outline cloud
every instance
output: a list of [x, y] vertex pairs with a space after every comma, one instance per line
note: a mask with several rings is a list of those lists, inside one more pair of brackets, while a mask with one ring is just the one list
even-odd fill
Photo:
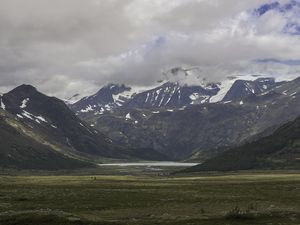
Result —
[[152, 85], [163, 77], [162, 72], [171, 68], [179, 66], [186, 67], [197, 66], [199, 75], [212, 80], [218, 80], [228, 75], [246, 73], [298, 73], [297, 64], [291, 69], [288, 64], [281, 64], [280, 69], [277, 62], [258, 63], [258, 59], [274, 59], [284, 61], [299, 60], [300, 41], [298, 35], [299, 6], [293, 1], [272, 1], [250, 0], [176, 0], [172, 1], [162, 0], [39, 0], [0, 0], [0, 90], [5, 90], [23, 83], [31, 83], [46, 93], [64, 98], [68, 97], [78, 92], [89, 94], [108, 82], [116, 82], [143, 86]]
[[299, 66], [300, 64], [300, 60], [286, 60], [270, 59], [260, 59], [256, 61], [259, 63], [265, 64], [267, 63], [271, 63], [287, 65], [292, 66]]

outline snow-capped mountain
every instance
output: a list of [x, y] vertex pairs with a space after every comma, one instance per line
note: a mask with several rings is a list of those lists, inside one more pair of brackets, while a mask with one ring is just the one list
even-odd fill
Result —
[[78, 115], [88, 115], [92, 114], [97, 115], [120, 108], [154, 108], [152, 109], [163, 108], [176, 109], [191, 105], [195, 105], [207, 103], [214, 103], [222, 101], [237, 101], [247, 97], [250, 95], [258, 95], [266, 92], [280, 83], [276, 83], [274, 78], [257, 78], [257, 76], [251, 76], [247, 77], [247, 80], [242, 80], [243, 76], [239, 76], [235, 77], [228, 77], [222, 81], [217, 83], [207, 82], [204, 80], [199, 80], [199, 83], [191, 84], [190, 85], [183, 82], [162, 81], [162, 84], [155, 87], [148, 88], [134, 87], [129, 87], [123, 84], [110, 84], [103, 87], [95, 94], [81, 99], [81, 100], [69, 106]]
[[[177, 67], [163, 73], [164, 79], [160, 80], [158, 85], [147, 87], [143, 87], [133, 86], [129, 87], [123, 84], [109, 84], [104, 86], [96, 93], [90, 96], [85, 97], [76, 102], [66, 101], [69, 103], [70, 107], [77, 115], [90, 114], [98, 115], [121, 107], [126, 108], [178, 108], [193, 104], [201, 104], [209, 102], [211, 98], [217, 94], [220, 91], [219, 84], [207, 82], [207, 81], [196, 74], [197, 68], [184, 69], [180, 67]], [[80, 96], [79, 94], [74, 97]]]
[[[254, 135], [258, 135], [262, 132], [271, 132], [280, 125], [299, 116], [300, 108], [300, 78], [290, 81], [280, 83], [276, 82], [274, 83], [272, 79], [263, 79], [254, 77], [255, 81], [242, 81], [243, 84], [256, 83], [260, 88], [256, 89], [255, 86], [249, 86], [246, 93], [251, 95], [240, 95], [245, 91], [245, 86], [239, 90], [243, 92], [234, 92], [236, 85], [233, 85], [230, 92], [236, 94], [231, 96], [233, 100], [213, 103], [197, 104], [179, 108], [128, 108], [122, 108], [109, 112], [104, 115], [100, 115], [82, 116], [86, 121], [118, 143], [131, 145], [135, 147], [152, 148], [165, 154], [172, 157], [183, 159], [196, 150], [204, 154], [200, 154], [205, 157], [210, 154], [208, 150], [216, 148], [238, 144], [246, 140]], [[238, 78], [234, 78], [233, 83], [239, 84], [241, 81], [234, 81]], [[207, 153], [203, 153], [206, 149]]]
[[177, 82], [175, 83], [171, 82], [167, 82], [156, 88], [137, 94], [130, 99], [125, 105], [128, 108], [178, 108], [192, 104], [198, 104], [205, 103], [209, 102], [210, 98], [218, 93], [220, 90], [216, 84], [210, 84], [204, 87], [197, 85], [190, 86], [186, 85], [182, 85]]
[[177, 82], [170, 82], [168, 81], [157, 87], [148, 89], [137, 87], [128, 87], [124, 85], [110, 84], [103, 87], [94, 95], [82, 98], [80, 101], [70, 105], [71, 109], [79, 115], [86, 114], [102, 114], [107, 111], [122, 107], [123, 108], [178, 108], [192, 104], [200, 104], [209, 102], [211, 97], [217, 94], [220, 90], [217, 84], [211, 83], [204, 85], [206, 86], [194, 85], [190, 86], [181, 84]]
[[128, 87], [123, 84], [122, 85], [116, 84], [108, 84], [103, 87], [95, 94], [91, 96], [85, 97], [75, 103], [70, 105], [71, 109], [78, 114], [83, 114], [87, 113], [90, 114], [92, 113], [96, 115], [104, 113], [105, 111], [109, 111], [117, 107], [121, 106], [129, 100], [135, 94], [136, 90], [130, 87]]
[[[31, 129], [34, 137], [44, 142], [48, 142], [58, 146], [61, 148], [97, 155], [106, 154], [107, 148], [109, 149], [110, 140], [96, 130], [95, 130], [87, 124], [82, 121], [65, 105], [63, 101], [53, 97], [49, 97], [39, 92], [32, 85], [22, 85], [3, 95], [0, 101], [4, 110], [12, 115], [29, 129]], [[85, 141], [89, 142], [89, 145], [84, 144]]]
[[[0, 155], [3, 155], [3, 151], [10, 155], [9, 160], [9, 165], [18, 166], [23, 166], [28, 164], [28, 168], [36, 168], [41, 167], [41, 164], [46, 163], [43, 168], [50, 167], [46, 162], [49, 159], [53, 166], [61, 161], [66, 163], [65, 167], [58, 165], [59, 168], [68, 168], [67, 162], [78, 167], [94, 166], [85, 161], [98, 160], [105, 158], [124, 159], [135, 158], [133, 159], [155, 160], [166, 157], [150, 149], [147, 150], [122, 147], [115, 144], [113, 141], [91, 126], [77, 117], [62, 100], [44, 95], [31, 85], [21, 85], [0, 97], [0, 125], [3, 129], [0, 129], [2, 147], [0, 149]], [[34, 161], [35, 157], [39, 160], [35, 161], [40, 164], [35, 166]], [[3, 163], [2, 159], [0, 156], [0, 162]]]
[[201, 75], [200, 69], [196, 67], [191, 68], [175, 67], [163, 73], [163, 78], [157, 85], [150, 87], [145, 87], [127, 86], [123, 84], [109, 84], [102, 87], [97, 93], [82, 99], [72, 104], [69, 104], [70, 108], [78, 115], [100, 115], [106, 112], [122, 108], [122, 109], [143, 108], [152, 109], [179, 109], [191, 105], [196, 105], [210, 103], [240, 101], [252, 95], [260, 95], [265, 93], [285, 81], [282, 77], [280, 82], [276, 82], [274, 78], [265, 77], [260, 75], [245, 75], [229, 76], [217, 82], [212, 82]]
[[284, 82], [280, 82], [276, 83], [274, 78], [259, 78], [253, 81], [249, 80], [236, 80], [231, 87], [222, 100], [226, 102], [231, 101], [240, 101], [250, 96], [260, 95], [265, 93], [272, 89], [273, 88], [283, 83]]

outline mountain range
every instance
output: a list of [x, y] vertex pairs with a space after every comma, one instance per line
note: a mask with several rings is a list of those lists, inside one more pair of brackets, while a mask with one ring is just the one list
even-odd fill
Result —
[[[300, 114], [300, 79], [277, 81], [273, 78], [254, 75], [246, 77], [242, 76], [230, 77], [220, 82], [209, 82], [203, 79], [198, 82], [175, 81], [171, 79], [161, 81], [155, 86], [149, 88], [137, 87], [130, 87], [124, 84], [109, 84], [102, 87], [95, 94], [78, 99], [80, 94], [73, 96], [66, 101], [53, 97], [46, 96], [31, 85], [22, 85], [5, 94], [0, 96], [0, 122], [1, 142], [0, 157], [1, 167], [23, 169], [44, 169], [48, 170], [93, 167], [98, 163], [114, 160], [130, 161], [143, 160], [185, 160], [199, 162], [213, 162], [216, 156], [226, 158], [229, 150], [234, 149], [270, 136], [282, 125], [296, 119]], [[171, 71], [172, 75], [188, 77], [190, 74], [178, 68]]]
[[[129, 87], [123, 102], [110, 102], [114, 107], [105, 107], [102, 103], [89, 102], [91, 97], [95, 98], [102, 97], [97, 94], [85, 98], [70, 106], [78, 116], [113, 140], [120, 145], [138, 148], [152, 148], [176, 160], [183, 160], [194, 154], [202, 155], [205, 160], [208, 154], [207, 150], [216, 149], [239, 144], [258, 135], [258, 138], [266, 130], [271, 132], [282, 124], [299, 116], [300, 109], [299, 98], [299, 90], [300, 78], [290, 81], [276, 82], [274, 78], [268, 78], [253, 76], [248, 80], [243, 80], [238, 77], [231, 77], [222, 83], [206, 83], [198, 86], [167, 82], [155, 88], [137, 93], [131, 91], [132, 95], [128, 95]], [[109, 85], [102, 88], [99, 92], [104, 89], [111, 100], [117, 99], [110, 91]], [[118, 93], [118, 97], [123, 95]]]
[[[181, 80], [182, 81], [171, 82], [170, 80], [160, 81], [160, 84], [149, 89], [134, 87], [130, 87], [123, 84], [114, 84], [112, 83], [104, 86], [96, 93], [90, 96], [85, 97], [74, 103], [69, 104], [71, 109], [78, 115], [83, 116], [92, 114], [96, 115], [100, 115], [106, 112], [122, 108], [132, 109], [139, 108], [147, 109], [164, 108], [179, 108], [191, 105], [200, 105], [198, 104], [232, 101], [240, 100], [251, 95], [257, 95], [265, 93], [276, 86], [281, 84], [281, 82], [275, 82], [275, 78], [257, 78], [256, 75], [248, 77], [253, 80], [240, 80], [239, 77], [230, 77], [222, 82], [209, 82], [203, 81], [197, 84], [188, 84]], [[71, 102], [68, 99], [66, 103]]]

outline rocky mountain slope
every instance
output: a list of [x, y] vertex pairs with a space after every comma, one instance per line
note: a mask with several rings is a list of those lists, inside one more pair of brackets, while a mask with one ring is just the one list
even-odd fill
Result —
[[[116, 145], [113, 141], [81, 120], [66, 106], [64, 102], [56, 98], [47, 96], [39, 92], [33, 87], [29, 85], [22, 85], [7, 93], [0, 97], [1, 108], [23, 127], [21, 131], [28, 137], [34, 141], [47, 146], [56, 152], [59, 152], [69, 157], [88, 160], [100, 160], [105, 158], [126, 159], [159, 159], [162, 155], [150, 149], [146, 151], [141, 149], [127, 148]], [[19, 143], [16, 138], [16, 143]]]
[[[212, 103], [197, 104], [179, 108], [158, 107], [148, 108], [130, 108], [122, 107], [116, 110], [102, 114], [83, 117], [88, 123], [108, 136], [117, 143], [135, 147], [152, 148], [157, 150], [175, 159], [184, 159], [194, 152], [235, 145], [241, 143], [254, 135], [259, 134], [268, 128], [274, 129], [282, 124], [299, 116], [300, 108], [300, 78], [289, 82], [275, 83], [270, 79], [263, 81], [259, 79], [253, 83], [262, 88], [246, 95], [242, 94], [236, 90], [244, 90], [244, 88], [236, 89], [236, 85], [232, 86], [228, 93], [237, 93], [234, 98], [231, 94], [231, 100]], [[235, 83], [240, 83], [240, 81], [235, 81]]]
[[71, 109], [78, 115], [91, 114], [101, 114], [106, 111], [109, 111], [113, 109], [123, 105], [124, 103], [128, 101], [131, 96], [132, 92], [131, 88], [124, 85], [110, 84], [107, 85], [103, 87], [96, 93], [94, 95], [85, 97], [75, 103], [70, 105]]
[[[135, 160], [139, 159], [154, 160], [171, 159], [180, 160], [189, 158], [191, 154], [198, 156], [197, 160], [201, 161], [211, 157], [229, 147], [243, 143], [251, 137], [258, 139], [263, 135], [271, 134], [280, 125], [299, 116], [300, 108], [299, 94], [300, 90], [300, 78], [289, 82], [282, 82], [278, 83], [269, 78], [257, 78], [248, 81], [231, 78], [231, 86], [223, 97], [224, 101], [216, 101], [216, 97], [225, 87], [219, 84], [184, 85], [172, 82], [167, 82], [155, 88], [139, 92], [124, 85], [109, 84], [94, 95], [81, 100], [71, 107], [84, 121], [78, 118], [63, 101], [53, 97], [49, 97], [39, 92], [33, 87], [29, 85], [22, 85], [0, 97], [2, 144], [0, 161], [4, 167], [12, 168], [43, 169], [74, 168], [92, 166], [88, 161], [95, 161], [113, 159]], [[88, 105], [87, 110], [81, 110]]]
[[243, 80], [241, 76], [233, 77], [229, 77], [221, 82], [209, 82], [205, 80], [198, 80], [194, 83], [190, 83], [185, 80], [172, 81], [171, 79], [162, 81], [158, 86], [146, 89], [147, 88], [128, 87], [123, 84], [109, 84], [103, 87], [96, 93], [90, 96], [85, 97], [78, 101], [70, 105], [70, 107], [75, 113], [83, 118], [87, 116], [104, 114], [106, 112], [117, 111], [121, 109], [133, 109], [137, 108], [142, 109], [167, 108], [176, 109], [192, 105], [198, 105], [206, 103], [225, 102], [236, 101], [252, 95], [256, 96], [264, 93], [284, 82], [275, 82], [275, 78], [259, 78], [255, 75], [246, 77], [251, 80]]
[[26, 134], [30, 131], [11, 115], [10, 115], [1, 109], [0, 112], [0, 141], [1, 145], [0, 150], [0, 162], [1, 168], [12, 169], [39, 169], [46, 170], [67, 169], [71, 169], [87, 167], [92, 167], [92, 164], [71, 156], [67, 156], [59, 151], [55, 151], [51, 146], [44, 143], [41, 143], [35, 140]]
[[226, 151], [200, 165], [187, 169], [186, 172], [211, 171], [229, 171], [238, 170], [261, 169], [300, 169], [300, 116], [297, 119], [286, 124], [281, 127], [272, 134], [253, 142], [244, 144], [238, 147]]
[[193, 104], [198, 104], [205, 103], [209, 102], [210, 98], [218, 93], [219, 89], [216, 84], [211, 84], [204, 87], [195, 85], [194, 86], [182, 85], [178, 83], [167, 82], [162, 85], [156, 88], [137, 94], [130, 99], [124, 106], [126, 108], [178, 108]]
[[216, 84], [210, 84], [204, 87], [195, 85], [196, 86], [189, 86], [171, 82], [167, 82], [155, 88], [148, 90], [144, 90], [140, 92], [134, 88], [127, 87], [124, 85], [110, 84], [103, 87], [94, 95], [86, 97], [75, 103], [70, 105], [70, 107], [76, 114], [84, 117], [91, 115], [100, 115], [109, 111], [119, 110], [121, 108], [128, 108], [132, 109], [137, 108], [178, 108], [193, 104], [209, 103], [210, 98], [218, 93], [219, 89]]
[[276, 83], [274, 78], [259, 78], [253, 81], [249, 80], [236, 80], [230, 89], [226, 94], [222, 100], [222, 101], [226, 102], [227, 101], [240, 101], [250, 96], [256, 96], [265, 93], [271, 89], [282, 84], [281, 82]]

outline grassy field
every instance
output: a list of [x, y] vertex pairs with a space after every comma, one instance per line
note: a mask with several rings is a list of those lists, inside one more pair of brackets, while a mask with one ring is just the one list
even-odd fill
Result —
[[170, 177], [138, 176], [0, 176], [0, 225], [90, 225], [113, 224], [154, 225], [190, 225], [194, 224], [213, 225], [248, 225], [289, 224], [300, 225], [300, 175], [293, 173], [278, 173], [274, 174], [266, 173], [247, 173], [227, 175], [211, 176]]

